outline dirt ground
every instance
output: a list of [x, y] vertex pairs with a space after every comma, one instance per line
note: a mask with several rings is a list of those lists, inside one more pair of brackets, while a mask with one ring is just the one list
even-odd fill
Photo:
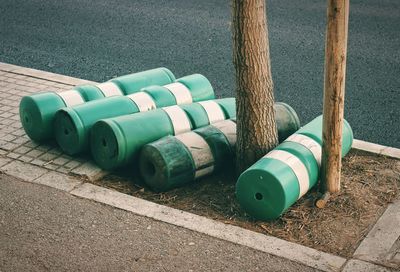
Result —
[[224, 173], [222, 173], [201, 179], [190, 185], [163, 193], [153, 193], [141, 183], [139, 178], [135, 178], [126, 173], [121, 175], [110, 175], [94, 183], [102, 186], [115, 189], [122, 192], [151, 201], [217, 220], [229, 224], [235, 225], [258, 232], [267, 234], [330, 253], [345, 257], [351, 257], [358, 245], [385, 209], [386, 206], [398, 196], [400, 185], [400, 161], [364, 152], [352, 150], [343, 160], [342, 177], [342, 191], [330, 200], [324, 209], [315, 208], [313, 204], [318, 195], [317, 188], [313, 189], [288, 210], [283, 216], [272, 222], [255, 221], [241, 209], [235, 198], [235, 178]]

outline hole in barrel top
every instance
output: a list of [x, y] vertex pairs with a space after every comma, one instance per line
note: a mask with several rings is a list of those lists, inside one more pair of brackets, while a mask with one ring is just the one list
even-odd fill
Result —
[[29, 119], [28, 116], [25, 116], [24, 119], [26, 123], [29, 123]]
[[263, 195], [261, 193], [257, 192], [255, 195], [256, 200], [262, 200], [263, 199]]
[[64, 133], [65, 135], [69, 135], [69, 130], [68, 129], [64, 129]]
[[149, 161], [146, 161], [144, 164], [144, 171], [147, 176], [151, 177], [155, 175], [156, 171], [156, 169], [153, 163]]
[[105, 148], [107, 146], [107, 142], [103, 137], [102, 142], [102, 144]]

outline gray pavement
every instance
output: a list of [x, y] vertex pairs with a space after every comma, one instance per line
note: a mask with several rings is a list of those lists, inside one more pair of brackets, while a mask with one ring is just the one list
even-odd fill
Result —
[[[197, 72], [202, 73], [210, 79], [218, 95], [231, 96], [234, 92], [233, 69], [231, 53], [230, 0], [179, 1], [142, 0], [138, 1], [76, 0], [55, 1], [47, 0], [1, 0], [0, 5], [0, 61], [96, 81], [103, 81], [111, 77], [162, 65], [170, 68], [179, 76]], [[400, 100], [400, 0], [352, 0], [350, 10], [346, 106], [345, 116], [353, 127], [356, 138], [389, 146], [400, 147], [400, 138], [397, 133], [400, 128], [400, 111], [398, 107]], [[289, 103], [298, 113], [304, 124], [321, 113], [323, 77], [326, 1], [314, 0], [268, 0], [268, 9], [273, 77], [277, 100]]]
[[0, 173], [0, 271], [151, 271], [316, 271], [308, 267], [261, 252], [171, 225], [143, 217], [105, 205], [72, 196], [70, 194], [40, 185], [23, 182]]

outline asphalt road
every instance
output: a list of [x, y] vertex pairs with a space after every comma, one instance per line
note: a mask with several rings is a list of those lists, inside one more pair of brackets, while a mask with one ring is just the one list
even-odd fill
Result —
[[[144, 0], [137, 1], [77, 0], [54, 1], [50, 0], [0, 0], [0, 61], [97, 81], [103, 81], [114, 76], [160, 66], [167, 66], [178, 76], [194, 73], [201, 73], [208, 77], [215, 88], [217, 95], [226, 97], [234, 95], [234, 76], [231, 53], [230, 10], [229, 0], [180, 1]], [[350, 14], [345, 116], [352, 126], [356, 138], [400, 148], [400, 108], [400, 0], [352, 0]], [[322, 106], [325, 18], [326, 1], [314, 0], [269, 0], [268, 7], [272, 68], [276, 100], [290, 103], [298, 113], [303, 125], [321, 113]]]
[[310, 271], [318, 271], [312, 268], [245, 247], [224, 241], [168, 224], [143, 217], [108, 206], [75, 197], [55, 189], [19, 181], [13, 178], [0, 173], [0, 271], [169, 271]]

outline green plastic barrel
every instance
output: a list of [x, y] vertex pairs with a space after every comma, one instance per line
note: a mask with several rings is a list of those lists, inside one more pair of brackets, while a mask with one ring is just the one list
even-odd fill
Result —
[[110, 82], [115, 83], [124, 93], [126, 95], [138, 92], [141, 89], [147, 86], [154, 85], [165, 85], [171, 83], [175, 81], [175, 77], [169, 69], [165, 68], [157, 68], [153, 69], [128, 75], [115, 78], [110, 80]]
[[[204, 176], [219, 170], [233, 157], [234, 150], [227, 138], [222, 131], [215, 126], [211, 125], [189, 132], [174, 136], [168, 136], [149, 144], [145, 145], [142, 149], [140, 156], [139, 163], [141, 175], [148, 186], [155, 191], [165, 191], [182, 186]], [[235, 132], [236, 126], [234, 122], [230, 120], [224, 120], [219, 124], [230, 128], [231, 132]]]
[[[111, 96], [121, 96], [127, 93], [131, 93], [139, 91], [144, 86], [157, 84], [162, 85], [172, 83], [175, 79], [172, 73], [166, 68], [159, 68], [132, 74], [120, 77], [113, 80], [95, 85], [83, 85], [75, 87], [74, 89], [58, 93], [54, 92], [45, 92], [23, 97], [19, 106], [20, 119], [23, 127], [27, 135], [34, 141], [42, 142], [54, 138], [53, 125], [55, 113], [60, 109], [66, 107], [70, 107], [82, 104], [86, 102], [95, 100]], [[125, 89], [118, 87], [123, 85]], [[135, 84], [136, 80], [139, 83]]]
[[[192, 122], [199, 118], [198, 112], [190, 109], [197, 109], [199, 106], [203, 108], [203, 113], [200, 118], [207, 118], [204, 126], [217, 122], [221, 114], [215, 106], [219, 107], [218, 102], [222, 99], [213, 100], [214, 104], [210, 103], [205, 105], [201, 102], [177, 106], [171, 106], [147, 112], [143, 112], [101, 120], [94, 124], [90, 133], [90, 140], [91, 152], [95, 161], [101, 168], [109, 170], [118, 167], [126, 165], [135, 161], [142, 146], [168, 135], [178, 135], [192, 130], [197, 128], [198, 122]], [[234, 105], [235, 100], [228, 100]], [[228, 116], [233, 119], [236, 116]]]
[[[145, 182], [155, 191], [165, 191], [192, 182], [196, 179], [208, 174], [214, 173], [226, 166], [232, 167], [234, 163], [234, 154], [236, 139], [236, 123], [230, 120], [226, 120], [191, 131], [177, 136], [168, 136], [144, 146], [140, 154], [140, 170]], [[276, 103], [274, 106], [279, 138], [281, 142], [300, 128], [300, 123], [296, 112], [288, 105], [284, 103]], [[198, 161], [203, 163], [196, 163]]]
[[[318, 180], [321, 158], [322, 115], [313, 120], [287, 139], [281, 144], [258, 161], [248, 169], [241, 174], [236, 185], [236, 194], [238, 201], [243, 209], [249, 214], [255, 218], [261, 220], [272, 220], [277, 218], [283, 213], [310, 189], [316, 184]], [[344, 119], [342, 154], [345, 155], [349, 152], [353, 139], [353, 133], [348, 123]]]
[[172, 83], [162, 86], [150, 86], [142, 89], [142, 91], [126, 96], [117, 96], [89, 102], [72, 107], [66, 107], [60, 110], [56, 114], [54, 123], [55, 137], [58, 144], [65, 153], [72, 155], [89, 150], [89, 132], [94, 123], [99, 120], [109, 118], [151, 110], [156, 108], [197, 101], [214, 97], [214, 92], [207, 78], [199, 74], [194, 74], [178, 79], [176, 83]]

